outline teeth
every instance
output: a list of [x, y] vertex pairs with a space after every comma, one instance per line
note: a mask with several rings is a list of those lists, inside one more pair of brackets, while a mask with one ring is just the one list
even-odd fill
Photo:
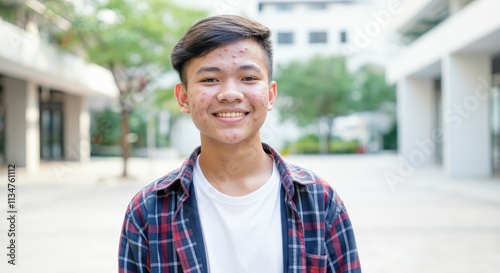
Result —
[[231, 112], [229, 113], [217, 113], [216, 116], [219, 117], [228, 118], [241, 117], [245, 115], [245, 113], [241, 112]]

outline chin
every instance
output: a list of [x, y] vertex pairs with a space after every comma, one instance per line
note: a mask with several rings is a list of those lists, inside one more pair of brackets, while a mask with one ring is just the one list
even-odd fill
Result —
[[236, 132], [229, 132], [221, 133], [221, 132], [213, 134], [202, 134], [202, 137], [210, 142], [214, 143], [218, 143], [222, 145], [232, 145], [244, 143], [252, 143], [255, 141], [260, 141], [260, 135], [257, 133], [252, 134], [248, 132]]

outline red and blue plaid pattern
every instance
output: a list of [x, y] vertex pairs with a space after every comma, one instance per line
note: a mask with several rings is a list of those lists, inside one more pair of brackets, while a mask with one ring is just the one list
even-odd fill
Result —
[[[191, 273], [208, 273], [204, 245], [195, 201], [190, 196], [195, 194], [191, 187], [193, 170], [196, 158], [201, 151], [198, 147], [180, 168], [155, 181], [140, 191], [131, 201], [126, 212], [121, 235], [119, 251], [119, 273], [149, 272], [154, 273], [180, 272]], [[351, 273], [360, 273], [361, 271], [353, 230], [346, 210], [341, 200], [333, 189], [322, 179], [310, 171], [288, 163], [273, 149], [264, 143], [263, 149], [273, 157], [280, 173], [283, 190], [282, 198], [285, 205], [282, 211], [286, 216], [282, 222], [284, 233], [283, 239], [285, 268], [283, 272], [296, 273], [320, 272]]]

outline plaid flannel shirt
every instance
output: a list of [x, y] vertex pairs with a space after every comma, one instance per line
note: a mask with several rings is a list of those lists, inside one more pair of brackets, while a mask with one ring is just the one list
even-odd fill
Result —
[[[140, 191], [130, 202], [125, 215], [119, 246], [119, 273], [149, 272], [154, 273], [180, 272], [191, 273], [208, 273], [206, 256], [193, 187], [192, 176], [196, 158], [201, 151], [198, 147], [180, 168], [155, 181]], [[267, 145], [263, 144], [264, 150], [273, 157], [279, 171], [282, 185], [281, 198], [283, 249], [283, 258], [284, 272], [295, 273], [319, 272], [356, 273], [361, 272], [353, 230], [346, 210], [341, 200], [333, 189], [322, 179], [313, 173], [303, 168], [287, 163], [277, 152]]]

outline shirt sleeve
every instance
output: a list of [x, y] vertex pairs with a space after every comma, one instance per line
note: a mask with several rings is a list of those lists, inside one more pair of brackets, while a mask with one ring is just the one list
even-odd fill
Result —
[[337, 273], [362, 273], [361, 269], [352, 225], [345, 207], [341, 202], [327, 217], [330, 219], [327, 223], [325, 237], [326, 246], [328, 254], [328, 272]]
[[145, 273], [150, 272], [150, 260], [148, 242], [147, 237], [144, 232], [148, 227], [141, 221], [140, 225], [134, 216], [131, 209], [129, 208], [126, 213], [120, 237], [119, 252], [119, 273]]

